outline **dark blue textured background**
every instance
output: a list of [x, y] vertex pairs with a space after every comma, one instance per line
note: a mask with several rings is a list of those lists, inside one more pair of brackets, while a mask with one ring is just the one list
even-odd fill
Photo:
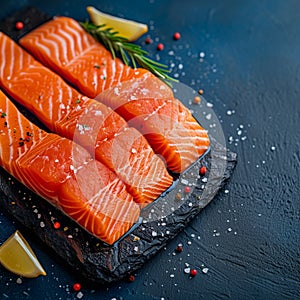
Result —
[[[191, 1], [168, 0], [118, 1], [37, 1], [16, 0], [0, 2], [0, 19], [26, 5], [33, 5], [50, 14], [68, 15], [79, 20], [86, 19], [85, 6], [89, 4], [109, 13], [147, 23], [150, 31], [138, 41], [150, 52], [151, 56], [169, 65], [172, 70], [171, 74], [196, 90], [202, 88], [220, 119], [229, 148], [238, 153], [239, 161], [233, 177], [227, 186], [201, 214], [174, 240], [136, 274], [136, 280], [132, 283], [122, 282], [107, 288], [91, 288], [84, 285], [81, 291], [84, 299], [286, 299], [300, 299], [300, 181], [300, 136], [299, 132], [300, 106], [300, 2], [275, 0], [263, 1]], [[32, 237], [25, 235], [48, 273], [46, 277], [17, 281], [18, 277], [0, 267], [0, 299], [77, 299], [78, 294], [72, 291], [73, 282], [80, 282], [80, 275], [73, 272]], [[18, 226], [0, 212], [0, 242], [4, 241]], [[185, 262], [199, 270], [199, 274], [191, 280], [184, 272]], [[178, 242], [183, 244], [185, 250], [180, 254], [172, 255]], [[157, 53], [156, 46], [159, 41], [165, 44], [165, 50]], [[176, 30], [183, 36], [179, 41], [173, 41], [172, 36]], [[155, 42], [150, 45], [144, 45], [145, 36], [150, 36]], [[207, 274], [200, 273], [203, 266], [208, 268]], [[205, 57], [200, 61], [200, 52], [205, 53]]]

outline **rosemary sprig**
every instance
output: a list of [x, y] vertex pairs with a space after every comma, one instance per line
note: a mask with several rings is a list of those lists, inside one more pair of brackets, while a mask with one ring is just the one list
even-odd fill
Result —
[[97, 40], [103, 44], [111, 53], [114, 59], [118, 55], [123, 61], [126, 65], [130, 65], [134, 68], [139, 66], [148, 70], [161, 79], [165, 80], [178, 81], [168, 75], [169, 71], [167, 66], [151, 59], [152, 58], [146, 57], [149, 55], [147, 51], [143, 50], [139, 45], [128, 42], [126, 38], [119, 36], [117, 31], [115, 31], [111, 28], [104, 28], [105, 24], [98, 26], [93, 24], [88, 21], [80, 23], [83, 28], [89, 33]]

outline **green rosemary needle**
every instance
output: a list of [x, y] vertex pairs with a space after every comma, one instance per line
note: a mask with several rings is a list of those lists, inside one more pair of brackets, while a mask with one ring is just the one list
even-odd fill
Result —
[[102, 43], [111, 53], [113, 58], [116, 58], [117, 54], [121, 58], [126, 65], [130, 65], [134, 68], [137, 68], [139, 66], [148, 70], [161, 79], [165, 80], [178, 81], [168, 75], [169, 71], [167, 66], [151, 59], [152, 58], [146, 57], [149, 55], [147, 51], [143, 50], [139, 45], [128, 42], [126, 38], [119, 36], [117, 31], [115, 31], [111, 28], [104, 28], [105, 24], [98, 26], [88, 21], [80, 23], [83, 28], [89, 33], [98, 41]]

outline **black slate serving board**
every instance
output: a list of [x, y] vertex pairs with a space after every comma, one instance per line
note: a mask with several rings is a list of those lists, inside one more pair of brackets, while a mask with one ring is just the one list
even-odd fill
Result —
[[[237, 161], [236, 154], [226, 149], [211, 136], [211, 149], [175, 181], [173, 188], [165, 195], [161, 197], [152, 205], [143, 210], [140, 223], [135, 225], [130, 232], [112, 246], [106, 245], [83, 229], [50, 204], [36, 195], [12, 178], [4, 170], [0, 169], [0, 184], [1, 208], [12, 215], [20, 224], [25, 226], [27, 231], [32, 232], [44, 243], [56, 253], [74, 269], [78, 272], [89, 282], [99, 284], [108, 284], [127, 277], [134, 272], [159, 251], [189, 223], [214, 197], [230, 177]], [[17, 12], [0, 23], [0, 29], [16, 41], [27, 32], [51, 18], [50, 16], [33, 7], [29, 7]], [[20, 31], [15, 29], [16, 21], [23, 21], [26, 26]], [[20, 107], [26, 116], [40, 125], [36, 119], [27, 111]], [[205, 175], [199, 176], [199, 170], [201, 166], [206, 166], [207, 170]], [[53, 225], [55, 221], [59, 221], [62, 225], [60, 229], [55, 229]], [[186, 186], [192, 187], [189, 193], [183, 192]], [[187, 105], [188, 99], [182, 99], [183, 103]], [[166, 212], [162, 213], [165, 208]]]

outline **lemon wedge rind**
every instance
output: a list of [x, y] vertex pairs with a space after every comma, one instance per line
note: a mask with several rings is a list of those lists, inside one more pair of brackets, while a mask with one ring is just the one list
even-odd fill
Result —
[[92, 6], [88, 6], [86, 9], [88, 13], [93, 24], [97, 25], [97, 26], [101, 25], [105, 25], [104, 29], [105, 28], [113, 28], [114, 31], [118, 32], [118, 35], [128, 39], [128, 41], [134, 41], [136, 40], [148, 31], [148, 26], [145, 24], [130, 20], [110, 15], [102, 12]]
[[28, 243], [18, 230], [14, 234], [9, 237], [0, 247], [0, 262], [6, 269], [15, 274], [23, 277], [32, 278], [38, 277], [40, 275], [46, 276], [45, 271], [38, 260], [32, 249]]

